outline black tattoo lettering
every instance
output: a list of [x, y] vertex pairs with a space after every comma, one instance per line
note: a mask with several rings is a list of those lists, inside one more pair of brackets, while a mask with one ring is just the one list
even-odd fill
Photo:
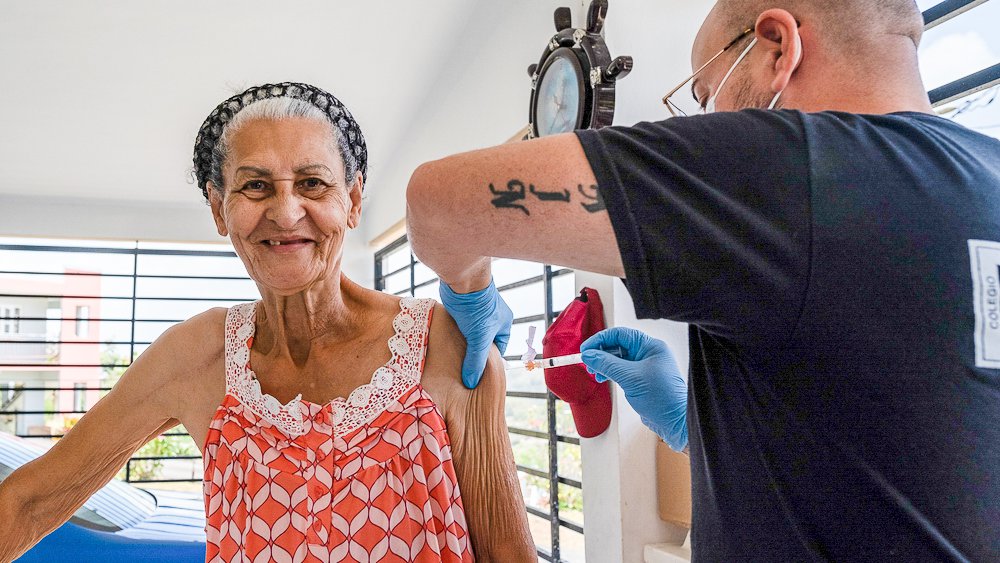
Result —
[[531, 193], [537, 197], [540, 201], [557, 201], [570, 202], [570, 194], [569, 190], [565, 190], [552, 192], [537, 190], [535, 186], [532, 183], [529, 187]]
[[[489, 187], [490, 191], [495, 197], [491, 201], [492, 205], [499, 208], [517, 209], [530, 216], [530, 212], [524, 204], [528, 191], [539, 200], [545, 202], [571, 202], [571, 192], [567, 189], [555, 191], [538, 190], [534, 184], [526, 184], [518, 179], [511, 179], [507, 184], [505, 189], [498, 189], [490, 182]], [[600, 191], [596, 185], [591, 185], [586, 188], [582, 185], [578, 185], [577, 190], [586, 201], [580, 204], [589, 212], [594, 213], [606, 210], [606, 206]]]
[[578, 190], [584, 198], [592, 202], [593, 203], [581, 203], [581, 204], [585, 210], [591, 213], [595, 213], [606, 210], [606, 206], [601, 193], [597, 185], [593, 185], [589, 186], [589, 190], [592, 194], [585, 190], [583, 185], [578, 185]]
[[507, 184], [506, 190], [497, 190], [492, 183], [488, 185], [491, 193], [496, 196], [491, 202], [496, 208], [504, 208], [519, 209], [527, 215], [531, 215], [526, 207], [515, 202], [521, 201], [525, 199], [525, 187], [524, 183], [516, 179], [512, 179]]

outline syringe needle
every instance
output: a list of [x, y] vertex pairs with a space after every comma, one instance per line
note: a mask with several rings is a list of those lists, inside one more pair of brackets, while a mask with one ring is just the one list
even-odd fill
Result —
[[[529, 371], [539, 368], [546, 369], [578, 364], [582, 363], [582, 353], [572, 354], [547, 358], [535, 358], [532, 360], [524, 362], [523, 367]], [[618, 357], [624, 356], [624, 351], [617, 346], [612, 348], [602, 350]]]

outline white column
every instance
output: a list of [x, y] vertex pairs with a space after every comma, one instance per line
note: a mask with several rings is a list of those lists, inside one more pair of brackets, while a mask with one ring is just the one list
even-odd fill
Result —
[[[644, 561], [645, 545], [663, 543], [682, 544], [687, 530], [659, 520], [657, 508], [655, 455], [656, 436], [644, 426], [617, 386], [613, 386], [613, 412], [610, 426], [606, 432], [592, 439], [581, 439], [584, 493], [585, 543], [588, 562], [613, 563], [638, 563]], [[603, 301], [607, 326], [625, 325], [636, 327], [667, 341], [678, 357], [683, 372], [687, 370], [687, 351], [684, 325], [662, 321], [637, 321], [627, 291], [620, 282], [606, 276], [577, 272], [576, 277], [577, 290], [585, 286], [598, 290]]]

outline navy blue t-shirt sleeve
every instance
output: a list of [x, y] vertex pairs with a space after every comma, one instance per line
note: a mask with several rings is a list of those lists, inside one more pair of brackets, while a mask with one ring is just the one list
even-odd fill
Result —
[[667, 318], [695, 324], [708, 331], [729, 338], [768, 336], [780, 341], [790, 336], [801, 308], [808, 278], [810, 233], [809, 157], [798, 112], [748, 110], [577, 132], [608, 209], [626, 271], [626, 282], [640, 318]]

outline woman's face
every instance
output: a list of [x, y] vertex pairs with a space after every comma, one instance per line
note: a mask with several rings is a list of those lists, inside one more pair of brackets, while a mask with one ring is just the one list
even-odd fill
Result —
[[347, 182], [343, 163], [328, 124], [304, 118], [290, 118], [279, 120], [257, 120], [246, 123], [230, 139], [229, 156], [223, 167], [224, 186], [221, 191], [209, 188], [211, 208], [219, 233], [229, 237], [251, 276], [258, 284], [281, 295], [288, 295], [302, 291], [319, 282], [338, 276], [345, 231], [358, 225], [361, 212], [361, 173]]

